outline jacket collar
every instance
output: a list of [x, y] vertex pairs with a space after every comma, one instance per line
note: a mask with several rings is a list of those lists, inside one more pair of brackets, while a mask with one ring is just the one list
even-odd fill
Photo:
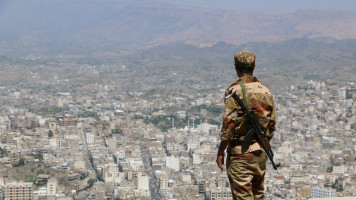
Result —
[[254, 76], [245, 76], [240, 78], [236, 81], [238, 82], [242, 81], [243, 83], [258, 82], [260, 81]]

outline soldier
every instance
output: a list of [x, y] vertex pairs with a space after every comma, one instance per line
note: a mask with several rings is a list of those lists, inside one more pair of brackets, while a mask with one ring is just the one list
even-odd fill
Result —
[[[224, 152], [227, 146], [227, 155], [226, 164], [227, 172], [231, 187], [233, 199], [265, 199], [264, 190], [264, 178], [266, 166], [266, 154], [255, 140], [251, 141], [249, 148], [243, 155], [241, 149], [244, 137], [248, 130], [249, 126], [242, 110], [231, 97], [225, 100], [225, 107], [223, 119], [223, 124], [220, 137], [221, 141], [216, 160], [218, 167], [225, 171], [224, 165]], [[235, 82], [227, 89], [226, 94], [233, 89], [239, 96], [244, 98], [243, 101], [248, 105], [249, 109], [254, 110], [262, 129], [265, 130], [268, 140], [272, 139], [275, 126], [275, 108], [272, 94], [270, 90], [253, 76], [253, 72], [256, 66], [254, 53], [247, 51], [242, 51], [234, 54], [235, 69], [239, 79]]]

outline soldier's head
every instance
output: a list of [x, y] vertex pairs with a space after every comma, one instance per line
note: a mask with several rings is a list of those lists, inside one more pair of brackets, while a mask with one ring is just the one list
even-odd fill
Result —
[[252, 75], [256, 65], [255, 64], [255, 59], [256, 57], [254, 53], [249, 51], [240, 51], [234, 55], [235, 69], [239, 77], [242, 75]]

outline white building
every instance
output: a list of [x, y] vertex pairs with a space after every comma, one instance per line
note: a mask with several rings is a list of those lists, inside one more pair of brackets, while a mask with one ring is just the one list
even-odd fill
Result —
[[54, 178], [50, 178], [49, 180], [48, 178], [47, 187], [47, 196], [55, 196], [57, 192], [57, 180]]
[[126, 157], [125, 150], [123, 149], [121, 149], [117, 151], [116, 155], [118, 159], [125, 159]]
[[86, 133], [86, 140], [87, 144], [94, 144], [95, 140], [95, 135], [92, 133]]
[[139, 195], [140, 196], [146, 196], [146, 197], [150, 196], [149, 183], [149, 177], [145, 174], [144, 174], [141, 172], [139, 172], [137, 176], [138, 180], [138, 182], [137, 191], [136, 191]]
[[141, 190], [149, 190], [149, 177], [145, 174], [141, 173], [138, 173], [138, 189]]
[[197, 154], [193, 154], [193, 163], [194, 165], [198, 165], [201, 164], [203, 160], [201, 156]]
[[50, 145], [53, 147], [62, 147], [62, 139], [58, 138], [51, 138], [49, 141]]
[[213, 125], [208, 123], [203, 123], [199, 125], [198, 124], [197, 129], [198, 133], [202, 132], [203, 133], [210, 134], [210, 135], [214, 134], [218, 131], [218, 127], [217, 125]]
[[343, 165], [339, 166], [334, 166], [333, 169], [333, 173], [337, 173], [344, 174], [346, 171], [345, 166]]
[[168, 156], [170, 157], [166, 157], [166, 167], [167, 167], [176, 171], [179, 171], [180, 169], [180, 163], [179, 158], [172, 156]]
[[312, 187], [311, 196], [313, 198], [319, 198], [332, 197], [336, 197], [336, 190], [331, 188], [324, 188], [316, 187]]
[[130, 159], [129, 162], [130, 165], [132, 170], [134, 171], [138, 171], [143, 168], [143, 161], [140, 159]]
[[111, 138], [107, 140], [108, 146], [108, 148], [110, 152], [115, 152], [117, 148], [117, 143], [116, 138]]
[[189, 139], [188, 137], [187, 147], [187, 151], [190, 151], [191, 149], [195, 149], [199, 147], [200, 145], [200, 139], [195, 137], [190, 137]]

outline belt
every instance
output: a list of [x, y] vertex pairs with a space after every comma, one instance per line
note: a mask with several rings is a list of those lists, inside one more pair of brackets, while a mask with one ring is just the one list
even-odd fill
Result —
[[[231, 148], [232, 148], [238, 145], [242, 145], [243, 141], [241, 141], [233, 139], [233, 140], [230, 141], [230, 144]], [[250, 145], [251, 145], [257, 142], [256, 140], [251, 140]]]
[[259, 157], [262, 153], [264, 151], [260, 150], [255, 150], [257, 151], [247, 152], [243, 153], [245, 154], [228, 154], [227, 157], [229, 159], [235, 159], [248, 156], [255, 156]]

